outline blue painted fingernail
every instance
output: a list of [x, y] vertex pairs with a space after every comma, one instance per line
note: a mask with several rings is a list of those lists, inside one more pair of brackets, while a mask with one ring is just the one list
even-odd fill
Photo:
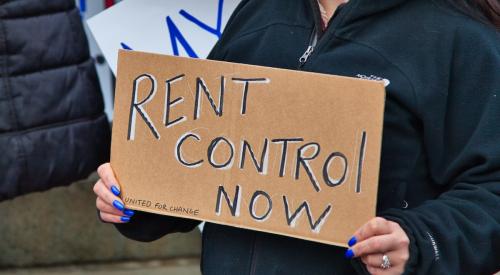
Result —
[[123, 216], [119, 219], [123, 222], [129, 222], [130, 221], [130, 217], [124, 216]]
[[113, 206], [117, 209], [121, 211], [125, 210], [124, 209], [124, 206], [120, 201], [116, 200], [114, 201], [113, 202]]
[[348, 259], [352, 259], [354, 256], [354, 252], [350, 249], [348, 249], [345, 254], [345, 257]]
[[357, 240], [355, 236], [353, 236], [348, 242], [348, 246], [350, 247], [356, 244], [357, 242]]
[[129, 209], [125, 209], [123, 212], [126, 216], [131, 217], [136, 213], [134, 211]]
[[111, 185], [111, 190], [112, 192], [115, 196], [119, 196], [120, 192], [120, 191], [114, 184], [112, 187]]

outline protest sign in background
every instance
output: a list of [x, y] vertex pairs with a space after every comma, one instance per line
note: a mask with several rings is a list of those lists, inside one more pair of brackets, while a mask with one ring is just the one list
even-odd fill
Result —
[[205, 58], [220, 36], [231, 14], [240, 0], [184, 0], [180, 1], [150, 0], [146, 1], [138, 0], [125, 0], [95, 16], [87, 21], [91, 31], [112, 70], [116, 74], [117, 55], [119, 49], [130, 49], [148, 52], [185, 56]]

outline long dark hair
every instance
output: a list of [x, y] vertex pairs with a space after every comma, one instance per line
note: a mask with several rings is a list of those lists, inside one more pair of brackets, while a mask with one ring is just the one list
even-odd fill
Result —
[[453, 0], [454, 4], [456, 4], [459, 9], [476, 19], [485, 23], [492, 25], [500, 32], [500, 0]]

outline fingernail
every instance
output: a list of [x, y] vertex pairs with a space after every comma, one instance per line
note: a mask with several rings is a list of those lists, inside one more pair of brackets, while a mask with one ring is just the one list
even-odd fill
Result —
[[124, 210], [124, 206], [120, 201], [116, 200], [114, 201], [113, 202], [113, 206], [119, 210], [122, 211]]
[[124, 216], [123, 216], [119, 219], [123, 222], [129, 222], [130, 221], [130, 217]]
[[126, 216], [131, 217], [136, 213], [134, 211], [129, 209], [125, 209], [123, 212]]
[[348, 242], [348, 246], [350, 247], [356, 244], [357, 242], [357, 240], [355, 236], [353, 236]]
[[354, 256], [354, 252], [350, 249], [348, 249], [345, 254], [345, 257], [348, 259], [352, 259]]
[[111, 185], [111, 190], [112, 192], [115, 196], [119, 196], [120, 192], [120, 191], [114, 184], [112, 187]]

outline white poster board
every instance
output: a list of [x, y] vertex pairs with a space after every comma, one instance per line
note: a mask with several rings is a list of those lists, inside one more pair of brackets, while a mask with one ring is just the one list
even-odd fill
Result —
[[154, 53], [205, 58], [219, 38], [231, 14], [240, 0], [125, 0], [91, 18], [87, 22], [112, 71], [116, 75], [118, 49], [130, 49]]

